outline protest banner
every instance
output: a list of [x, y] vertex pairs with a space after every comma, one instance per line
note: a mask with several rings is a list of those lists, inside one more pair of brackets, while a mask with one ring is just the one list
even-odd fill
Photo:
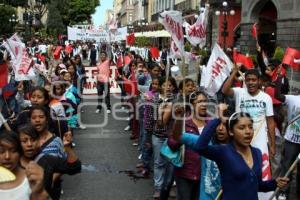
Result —
[[193, 46], [197, 46], [199, 43], [200, 48], [202, 48], [205, 46], [206, 42], [206, 29], [208, 18], [209, 9], [209, 5], [207, 3], [205, 7], [203, 10], [202, 10], [195, 24], [191, 25], [189, 23], [185, 22], [183, 24], [184, 28], [185, 26], [186, 38]]
[[218, 44], [215, 44], [212, 53], [208, 62], [207, 67], [206, 67], [202, 69], [201, 80], [201, 86], [203, 86], [208, 94], [211, 96], [213, 96], [218, 92], [221, 87], [223, 83], [230, 74], [231, 71], [233, 67], [233, 63], [231, 61]]
[[[97, 67], [87, 67], [85, 68], [86, 74], [86, 84], [84, 85], [83, 94], [84, 95], [98, 94], [97, 93], [97, 76], [98, 72]], [[110, 66], [110, 75], [109, 79], [110, 85], [110, 93], [112, 94], [121, 93], [121, 90], [116, 80], [115, 81], [116, 75], [117, 66]]]
[[97, 42], [99, 42], [104, 43], [109, 42], [109, 36], [108, 32], [107, 32], [103, 30], [96, 30], [80, 29], [76, 28], [68, 27], [68, 40], [74, 40], [72, 41], [81, 40], [85, 41], [90, 40], [94, 40]]

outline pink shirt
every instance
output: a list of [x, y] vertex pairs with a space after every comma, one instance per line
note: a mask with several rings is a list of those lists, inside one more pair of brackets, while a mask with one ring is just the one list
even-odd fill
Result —
[[100, 82], [105, 83], [109, 82], [110, 70], [110, 61], [108, 60], [106, 60], [97, 66], [98, 72], [97, 80]]

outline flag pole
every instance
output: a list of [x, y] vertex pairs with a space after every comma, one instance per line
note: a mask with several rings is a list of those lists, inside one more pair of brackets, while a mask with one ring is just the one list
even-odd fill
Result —
[[[300, 159], [300, 153], [299, 153], [296, 159], [292, 164], [286, 173], [284, 177], [286, 178], [290, 176], [290, 175], [297, 165]], [[274, 200], [272, 199], [276, 196], [280, 189], [277, 187], [276, 189], [269, 199], [270, 200]]]

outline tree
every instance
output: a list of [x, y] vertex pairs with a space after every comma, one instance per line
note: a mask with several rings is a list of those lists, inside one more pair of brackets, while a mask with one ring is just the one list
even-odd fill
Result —
[[70, 24], [75, 24], [86, 21], [90, 23], [91, 21], [91, 15], [96, 12], [96, 7], [100, 5], [100, 4], [99, 0], [69, 0], [68, 12], [67, 14], [70, 20]]
[[16, 13], [15, 8], [9, 5], [0, 5], [0, 35], [3, 35], [8, 33], [12, 33], [13, 29], [13, 25], [9, 23], [10, 16], [11, 17], [14, 13], [16, 16]]
[[21, 6], [22, 7], [26, 5], [28, 0], [0, 0], [0, 4], [4, 4], [9, 5], [15, 7]]
[[58, 1], [53, 1], [49, 4], [48, 13], [47, 24], [46, 24], [48, 32], [56, 36], [61, 33], [64, 33], [65, 31], [65, 26], [64, 26], [62, 17], [60, 11], [59, 13], [58, 5]]

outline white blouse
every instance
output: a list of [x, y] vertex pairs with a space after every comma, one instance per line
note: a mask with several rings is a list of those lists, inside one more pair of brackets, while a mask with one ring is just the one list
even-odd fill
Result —
[[18, 186], [14, 188], [10, 189], [4, 189], [6, 190], [0, 189], [0, 199], [3, 200], [30, 200], [31, 190], [27, 177], [25, 177], [22, 183]]

